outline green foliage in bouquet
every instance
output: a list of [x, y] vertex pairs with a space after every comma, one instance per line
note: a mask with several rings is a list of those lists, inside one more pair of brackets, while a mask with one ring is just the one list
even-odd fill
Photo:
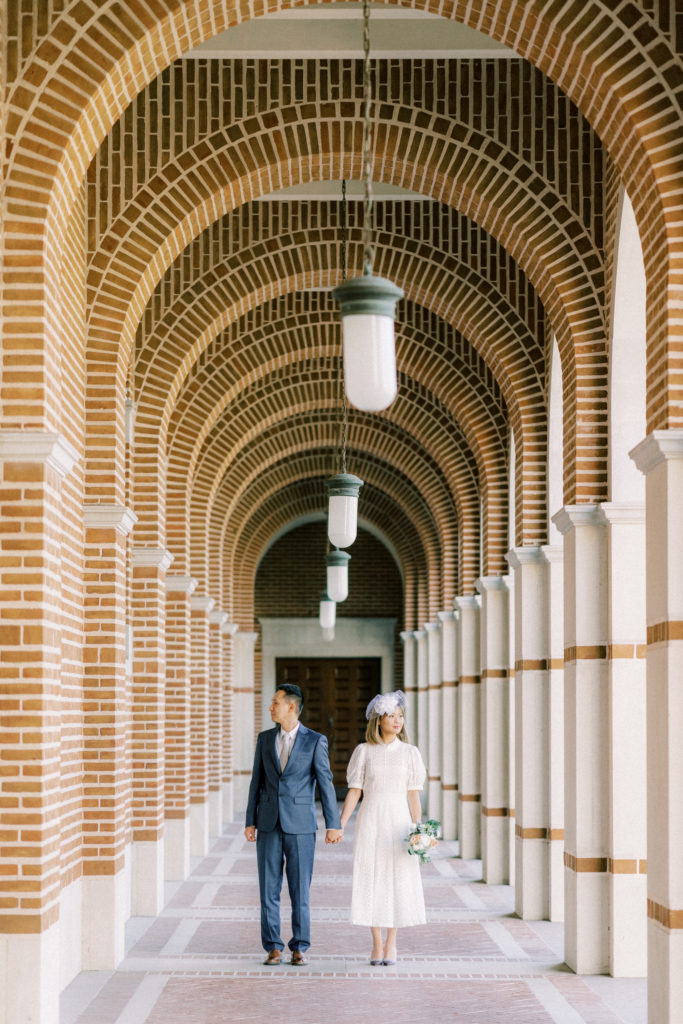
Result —
[[437, 845], [440, 823], [432, 818], [425, 822], [416, 824], [404, 841], [407, 845], [407, 852], [411, 855], [418, 856], [421, 864], [429, 863], [431, 859], [431, 851]]

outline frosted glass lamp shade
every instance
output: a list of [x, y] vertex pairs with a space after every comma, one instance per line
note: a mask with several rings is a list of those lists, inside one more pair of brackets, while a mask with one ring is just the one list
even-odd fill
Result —
[[344, 358], [345, 389], [349, 402], [362, 411], [377, 412], [387, 408], [396, 397], [397, 389], [394, 332], [395, 309], [397, 301], [404, 296], [402, 290], [386, 279], [368, 275], [342, 282], [333, 292], [341, 306]]
[[328, 593], [324, 592], [320, 594], [319, 611], [319, 620], [320, 626], [324, 629], [334, 627], [336, 619], [336, 605], [334, 601], [329, 598]]
[[351, 556], [346, 551], [337, 550], [328, 553], [326, 557], [327, 572], [327, 594], [336, 603], [344, 602], [348, 595], [348, 565]]
[[329, 495], [328, 510], [328, 536], [331, 544], [338, 548], [344, 548], [350, 546], [356, 538], [357, 532], [357, 520], [358, 494], [363, 481], [351, 474], [342, 473], [328, 479], [324, 482]]

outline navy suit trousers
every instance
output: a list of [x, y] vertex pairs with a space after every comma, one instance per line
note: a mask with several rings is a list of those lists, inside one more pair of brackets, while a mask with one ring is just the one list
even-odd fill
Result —
[[310, 947], [310, 886], [312, 877], [316, 836], [316, 832], [296, 834], [283, 832], [278, 823], [273, 831], [257, 831], [257, 855], [261, 908], [261, 937], [264, 950], [283, 949], [284, 945], [281, 936], [280, 899], [283, 881], [283, 867], [286, 873], [292, 910], [292, 937], [289, 943], [289, 949], [303, 952]]

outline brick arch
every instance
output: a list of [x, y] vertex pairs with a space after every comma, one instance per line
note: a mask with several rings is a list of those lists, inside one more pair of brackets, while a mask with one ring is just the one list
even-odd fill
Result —
[[[183, 405], [183, 415], [174, 420], [169, 447], [179, 480], [192, 482], [199, 471], [208, 483], [196, 493], [195, 502], [206, 505], [210, 500], [211, 481], [220, 479], [230, 463], [239, 457], [241, 446], [269, 427], [274, 418], [290, 417], [295, 410], [309, 410], [309, 415], [335, 420], [338, 361], [318, 352], [338, 349], [339, 342], [333, 346], [306, 344], [302, 353], [279, 355], [269, 373], [250, 384], [247, 377], [237, 380], [200, 374]], [[449, 479], [456, 504], [458, 492], [463, 488], [462, 471], [452, 466], [454, 445], [469, 466], [469, 477], [480, 484], [485, 513], [491, 532], [485, 539], [485, 571], [505, 571], [504, 555], [507, 548], [507, 440], [504, 412], [499, 406], [499, 421], [494, 420], [489, 404], [495, 402], [496, 394], [486, 393], [486, 401], [474, 391], [483, 387], [481, 380], [465, 373], [450, 373], [449, 387], [443, 387], [437, 378], [450, 369], [444, 358], [433, 375], [433, 389], [401, 374], [398, 399], [382, 418], [398, 424], [435, 458]], [[350, 442], [357, 447], [362, 423], [370, 437], [378, 420], [350, 411]], [[277, 342], [279, 325], [268, 320], [271, 345]], [[460, 423], [458, 409], [470, 405], [470, 422]], [[451, 393], [460, 383], [466, 400], [458, 403]], [[226, 369], [232, 365], [233, 350], [222, 348]], [[306, 333], [299, 323], [296, 336], [306, 341]], [[277, 407], [273, 409], [273, 396], [277, 396]], [[207, 462], [207, 447], [211, 453]]]
[[[457, 161], [459, 147], [455, 143], [448, 160], [455, 165], [447, 183], [427, 167], [412, 168], [409, 160], [389, 166], [389, 155], [410, 142], [407, 126], [403, 142], [387, 132], [385, 153], [378, 149], [377, 176], [394, 184], [412, 185], [411, 173], [420, 171], [423, 190], [437, 199], [450, 199], [456, 190], [460, 208], [490, 231], [511, 252], [537, 289], [552, 321], [564, 361], [568, 418], [566, 455], [568, 468], [567, 485], [569, 497], [602, 498], [607, 475], [596, 470], [596, 461], [604, 463], [604, 443], [596, 443], [606, 419], [605, 402], [585, 402], [579, 432], [573, 411], [583, 389], [593, 396], [604, 384], [604, 336], [601, 259], [582, 225], [558, 196], [535, 173], [496, 144], [479, 139], [480, 151], [472, 151], [469, 160]], [[93, 307], [92, 319], [103, 327], [90, 333], [94, 351], [111, 352], [113, 335], [123, 337], [119, 356], [125, 359], [140, 312], [151, 294], [153, 285], [184, 246], [217, 215], [229, 211], [233, 190], [220, 189], [193, 207], [165, 241], [142, 242], [149, 234], [142, 220], [134, 240], [135, 257], [129, 301], [123, 288], [123, 277], [118, 264], [113, 292], [100, 309]], [[266, 175], [270, 184], [282, 187], [321, 176], [336, 157], [330, 153], [324, 162], [299, 158], [294, 154], [288, 161], [260, 168], [258, 175]], [[348, 177], [360, 172], [358, 161], [345, 157], [345, 165], [332, 171]], [[260, 276], [260, 298], [273, 294], [273, 287]], [[583, 472], [576, 471], [575, 460], [586, 455], [589, 464]], [[302, 287], [309, 287], [313, 272], [302, 269]], [[196, 202], [196, 183], [193, 179], [187, 203]], [[412, 287], [411, 297], [424, 303], [420, 288]], [[514, 173], [523, 184], [510, 192]], [[115, 328], [102, 314], [114, 312]], [[215, 171], [208, 174], [208, 185], [215, 186]], [[393, 253], [387, 252], [390, 277]], [[100, 354], [96, 355], [98, 373], [102, 370]], [[406, 240], [406, 258], [412, 248]], [[503, 220], [500, 209], [506, 210], [507, 218]], [[420, 157], [427, 159], [426, 145]], [[172, 208], [184, 209], [177, 201]], [[335, 283], [326, 276], [325, 284]]]
[[[266, 421], [245, 433], [242, 418], [234, 416], [229, 425], [238, 441], [228, 457], [224, 457], [224, 444], [217, 444], [216, 460], [210, 459], [191, 483], [189, 508], [185, 500], [186, 487], [175, 488], [172, 481], [176, 478], [175, 467], [169, 465], [169, 494], [168, 507], [169, 533], [173, 538], [191, 526], [191, 573], [205, 585], [208, 564], [206, 546], [206, 519], [214, 505], [220, 505], [224, 516], [231, 520], [243, 493], [275, 466], [280, 473], [285, 459], [304, 453], [318, 453], [328, 476], [337, 463], [335, 449], [338, 434], [335, 408], [321, 409], [317, 400], [313, 405], [305, 399], [297, 404], [296, 383], [288, 390], [287, 415]], [[404, 411], [402, 424], [383, 418], [365, 416], [359, 419], [349, 437], [349, 451], [354, 454], [349, 464], [361, 477], [370, 461], [384, 466], [386, 473], [403, 482], [395, 495], [398, 501], [403, 491], [410, 514], [422, 518], [427, 507], [439, 539], [441, 586], [447, 589], [451, 598], [455, 596], [456, 510], [463, 535], [473, 534], [471, 545], [475, 550], [478, 533], [478, 493], [472, 472], [455, 449], [450, 454], [451, 469], [449, 476], [458, 487], [456, 494], [431, 450], [437, 446], [427, 437], [424, 447], [419, 437], [422, 424], [418, 421], [409, 435], [406, 421], [419, 418], [434, 423], [416, 406]], [[244, 507], [244, 515], [253, 514], [253, 507]]]
[[[240, 545], [240, 563], [250, 567], [244, 583], [241, 576], [236, 594], [228, 586], [221, 594], [221, 600], [233, 600], [233, 608], [225, 608], [236, 615], [236, 620], [245, 628], [251, 628], [250, 612], [252, 587], [261, 557], [271, 537], [302, 514], [302, 510], [326, 517], [323, 479], [308, 478], [296, 481], [277, 491], [261, 504], [259, 518], [246, 521]], [[363, 519], [368, 522], [391, 543], [398, 555], [404, 579], [404, 620], [407, 628], [417, 628], [419, 612], [417, 607], [426, 608], [426, 585], [428, 566], [420, 535], [401, 507], [386, 494], [369, 485], [363, 500]], [[413, 583], [418, 579], [423, 592], [419, 601], [415, 600]], [[353, 559], [353, 546], [349, 552]], [[212, 550], [218, 551], [217, 543]]]
[[[672, 45], [673, 23], [666, 33], [652, 16], [630, 4], [608, 9], [598, 2], [586, 2], [577, 18], [571, 0], [549, 4], [539, 0], [521, 5], [488, 0], [477, 5], [455, 0], [444, 9], [433, 0], [416, 5], [460, 21], [514, 48], [560, 84], [604, 138], [633, 202], [644, 247], [649, 287], [649, 428], [674, 426], [682, 420], [677, 401], [681, 372], [674, 359], [681, 330], [674, 313], [681, 295], [674, 264], [681, 244], [675, 229], [676, 205], [668, 200], [680, 175], [672, 165], [669, 135], [680, 124], [680, 108], [668, 82], [680, 80], [680, 62]], [[50, 139], [40, 170], [43, 189], [31, 211], [33, 222], [43, 225], [41, 242], [27, 262], [44, 276], [36, 298], [38, 335], [56, 343], [51, 310], [59, 297], [52, 253], [63, 234], [75, 193], [101, 138], [126, 106], [148, 81], [182, 51], [249, 16], [247, 3], [206, 5], [200, 0], [187, 0], [162, 14], [138, 4], [135, 18], [122, 25], [110, 16], [111, 4], [100, 5], [95, 16], [87, 5], [72, 3], [52, 25], [41, 42], [11, 40], [13, 54], [19, 47], [20, 59], [12, 58], [10, 68], [21, 67], [8, 88], [8, 130], [18, 138], [7, 165], [7, 239], [23, 233], [27, 214], [19, 209], [25, 176], [34, 173], [34, 138]], [[41, 363], [48, 344], [32, 362], [48, 387], [58, 373], [56, 357]], [[21, 303], [12, 273], [7, 284], [8, 314], [12, 320], [12, 305]], [[648, 95], [636, 105], [631, 101], [643, 78], [648, 79]], [[43, 418], [59, 427], [59, 411], [48, 403]], [[592, 26], [590, 45], [585, 40], [584, 24]]]
[[[236, 530], [232, 532], [229, 522], [217, 507], [213, 512], [210, 532], [216, 536], [217, 546], [212, 549], [223, 555], [224, 582], [235, 613], [242, 615], [245, 627], [249, 628], [253, 611], [253, 583], [262, 545], [281, 520], [277, 509], [283, 490], [289, 487], [306, 485], [321, 489], [324, 467], [316, 456], [299, 455], [286, 468], [293, 478], [285, 484], [277, 467], [273, 473], [256, 481], [244, 494], [238, 505], [256, 510], [252, 515], [240, 515]], [[440, 558], [438, 538], [429, 510], [423, 501], [423, 516], [418, 517], [408, 503], [406, 515], [405, 482], [397, 472], [391, 480], [383, 464], [366, 462], [363, 468], [367, 489], [362, 506], [362, 516], [385, 533], [400, 554], [406, 574], [418, 578], [418, 613], [428, 615], [440, 608]], [[248, 551], [245, 545], [261, 522], [263, 526], [260, 541], [251, 543]], [[324, 510], [324, 495], [319, 493], [309, 501], [316, 502], [315, 511]], [[409, 553], [408, 540], [415, 548]], [[241, 603], [237, 606], [234, 598], [238, 596]], [[421, 503], [418, 494], [415, 504]]]

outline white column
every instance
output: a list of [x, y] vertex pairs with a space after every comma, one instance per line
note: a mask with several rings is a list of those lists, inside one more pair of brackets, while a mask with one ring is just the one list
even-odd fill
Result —
[[235, 810], [237, 814], [243, 813], [246, 808], [250, 778], [252, 772], [255, 742], [254, 656], [254, 646], [258, 635], [254, 632], [239, 632], [234, 636], [234, 652], [235, 656], [233, 693], [234, 697], [235, 766], [234, 773]]
[[565, 957], [569, 966], [579, 974], [606, 973], [609, 967], [609, 889], [607, 872], [609, 796], [608, 727], [608, 706], [606, 532], [598, 507], [590, 505], [567, 506], [552, 517], [564, 538], [565, 653]]
[[442, 611], [437, 614], [441, 624], [442, 686], [442, 708], [441, 751], [442, 755], [441, 778], [441, 821], [443, 838], [449, 840], [457, 839], [457, 747], [456, 743], [457, 731], [457, 617], [455, 611]]
[[645, 976], [647, 972], [647, 873], [646, 780], [647, 776], [646, 725], [646, 671], [645, 565], [645, 507], [641, 504], [610, 504], [601, 505], [600, 514], [607, 528], [608, 603], [608, 667], [609, 845], [608, 856], [610, 972], [613, 976]]
[[406, 727], [412, 742], [417, 743], [417, 677], [416, 654], [416, 643], [413, 631], [403, 631], [399, 634], [403, 644], [403, 689], [406, 695]]
[[223, 808], [223, 793], [221, 779], [221, 770], [225, 721], [224, 683], [223, 672], [223, 640], [222, 627], [227, 623], [228, 617], [227, 613], [219, 609], [214, 609], [209, 612], [209, 784], [208, 826], [209, 837], [216, 837], [222, 833], [224, 813]]
[[430, 818], [440, 821], [441, 811], [441, 734], [442, 722], [441, 699], [441, 650], [440, 623], [424, 623], [427, 640], [428, 704], [428, 747], [429, 751], [428, 772], [428, 813]]
[[650, 1024], [665, 1024], [681, 1020], [683, 1004], [683, 789], [683, 503], [683, 430], [654, 431], [630, 454], [646, 478], [647, 626], [647, 811], [648, 857], [648, 1018]]
[[508, 800], [509, 787], [508, 772], [508, 669], [509, 649], [508, 626], [508, 589], [502, 576], [491, 576], [478, 579], [475, 585], [481, 597], [481, 620], [480, 633], [481, 655], [481, 840], [483, 880], [490, 884], [507, 884], [509, 880], [509, 836], [510, 822]]
[[548, 820], [548, 653], [546, 607], [546, 562], [539, 546], [513, 548], [506, 557], [514, 573], [515, 619], [515, 830], [516, 840], [515, 863], [515, 906], [519, 917], [534, 920], [545, 919], [548, 914], [548, 867], [547, 862]]
[[458, 689], [458, 733], [457, 740], [458, 762], [458, 833], [460, 845], [460, 856], [464, 859], [473, 859], [481, 856], [480, 807], [481, 798], [480, 777], [480, 679], [479, 601], [477, 597], [457, 597], [455, 602], [459, 612], [458, 627], [459, 682]]
[[564, 606], [563, 549], [561, 545], [543, 546], [542, 551], [546, 564], [546, 612], [548, 647], [548, 766], [548, 920], [564, 921], [564, 790], [565, 784], [564, 761]]
[[508, 682], [507, 705], [508, 739], [508, 801], [510, 824], [508, 835], [508, 852], [509, 874], [511, 882], [516, 878], [515, 863], [516, 842], [515, 829], [515, 780], [516, 776], [515, 767], [516, 744], [515, 705], [516, 682], [515, 675], [515, 603], [514, 580], [513, 575], [509, 574], [504, 577], [508, 592]]
[[[416, 645], [417, 704], [417, 744], [426, 766], [429, 764], [428, 702], [428, 666], [427, 635], [425, 630], [416, 630], [414, 634]], [[423, 800], [426, 802], [426, 792]]]

